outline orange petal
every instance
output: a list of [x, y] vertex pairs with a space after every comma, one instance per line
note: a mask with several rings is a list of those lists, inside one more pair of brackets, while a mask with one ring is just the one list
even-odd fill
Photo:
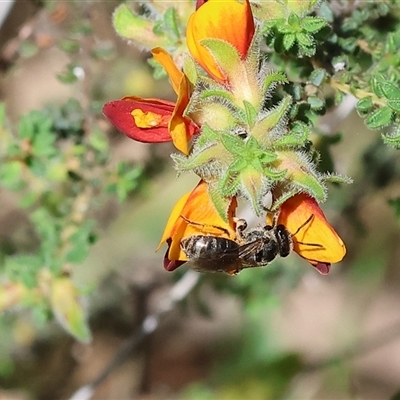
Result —
[[151, 50], [154, 57], [164, 68], [168, 74], [174, 90], [178, 97], [177, 101], [168, 126], [173, 142], [176, 148], [186, 155], [189, 153], [189, 142], [192, 136], [195, 132], [194, 123], [184, 116], [185, 111], [190, 99], [191, 86], [185, 74], [178, 69], [172, 58], [164, 49], [158, 47]]
[[225, 82], [226, 78], [224, 74], [220, 69], [212, 56], [206, 47], [201, 44], [201, 40], [206, 39], [220, 39], [230, 43], [235, 47], [244, 59], [246, 56], [255, 31], [254, 21], [249, 2], [250, 1], [246, 0], [242, 3], [235, 0], [209, 0], [199, 8], [189, 19], [186, 34], [188, 47], [190, 52], [195, 59], [211, 76], [220, 81]]
[[228, 211], [228, 223], [223, 220], [216, 211], [209, 196], [208, 189], [208, 183], [201, 181], [192, 192], [185, 195], [179, 200], [172, 211], [168, 221], [159, 246], [171, 239], [168, 255], [168, 260], [188, 260], [180, 247], [180, 243], [182, 239], [195, 235], [212, 235], [225, 238], [234, 239], [236, 235], [235, 226], [233, 219], [237, 205], [235, 197], [232, 201]]
[[184, 113], [189, 102], [189, 83], [186, 77], [187, 76], [183, 76], [178, 89], [178, 98], [168, 126], [175, 147], [183, 153], [188, 155], [189, 151], [189, 142], [192, 136], [196, 131], [192, 129], [195, 126], [193, 122], [188, 123], [189, 119], [184, 117]]
[[163, 67], [167, 73], [171, 81], [174, 90], [177, 95], [179, 95], [179, 86], [184, 76], [183, 72], [179, 70], [169, 53], [162, 48], [158, 47], [152, 49], [152, 54], [155, 60], [159, 62]]
[[[344, 257], [346, 253], [346, 249], [344, 243], [333, 228], [326, 219], [320, 207], [314, 199], [305, 194], [299, 194], [292, 197], [281, 206], [280, 213], [278, 219], [278, 224], [284, 224], [293, 236], [294, 250], [302, 257], [308, 261], [324, 274], [322, 270], [324, 266], [329, 270], [327, 264], [340, 262]], [[323, 247], [312, 246], [313, 243]], [[307, 222], [311, 216], [311, 220]]]

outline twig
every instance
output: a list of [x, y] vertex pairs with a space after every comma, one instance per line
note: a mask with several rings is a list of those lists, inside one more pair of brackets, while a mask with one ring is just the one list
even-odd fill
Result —
[[175, 283], [156, 311], [145, 318], [137, 330], [124, 342], [116, 353], [113, 359], [93, 381], [87, 385], [81, 387], [71, 396], [69, 400], [90, 400], [94, 394], [96, 389], [114, 370], [126, 361], [132, 351], [138, 347], [144, 338], [153, 333], [158, 327], [162, 316], [167, 313], [173, 310], [177, 303], [185, 299], [194, 287], [196, 286], [200, 279], [200, 274], [194, 271], [188, 270], [179, 281]]

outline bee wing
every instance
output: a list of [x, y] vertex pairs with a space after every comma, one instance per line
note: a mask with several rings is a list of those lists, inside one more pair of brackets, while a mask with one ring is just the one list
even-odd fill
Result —
[[256, 252], [260, 251], [264, 245], [263, 240], [258, 239], [240, 246], [239, 247], [239, 258], [245, 258]]
[[217, 254], [199, 257], [191, 260], [187, 262], [187, 266], [197, 271], [202, 272], [224, 272], [230, 275], [234, 275], [239, 272], [243, 268], [242, 264], [242, 260], [238, 256], [238, 249], [228, 249], [224, 251]]

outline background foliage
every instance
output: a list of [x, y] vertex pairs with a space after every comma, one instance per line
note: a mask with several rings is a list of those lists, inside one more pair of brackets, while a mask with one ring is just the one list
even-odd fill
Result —
[[[285, 20], [278, 13], [264, 23], [266, 50], [272, 69], [286, 74], [290, 83], [279, 87], [271, 104], [290, 93], [296, 102], [290, 117], [314, 124], [313, 141], [321, 159], [321, 172], [337, 172], [352, 176], [355, 184], [343, 187], [331, 185], [324, 209], [347, 245], [348, 255], [343, 263], [333, 267], [330, 275], [324, 278], [295, 256], [273, 262], [268, 268], [241, 272], [237, 277], [206, 275], [187, 300], [164, 320], [158, 330], [95, 393], [106, 398], [128, 398], [149, 392], [155, 398], [231, 399], [238, 398], [389, 398], [400, 386], [398, 293], [399, 273], [400, 164], [397, 149], [399, 145], [400, 86], [399, 81], [400, 9], [395, 1], [324, 1], [313, 11], [296, 10]], [[30, 2], [23, 20], [18, 2], [0, 32], [0, 178], [2, 206], [0, 213], [0, 397], [18, 389], [17, 398], [65, 398], [97, 376], [122, 342], [157, 304], [163, 304], [168, 289], [186, 270], [169, 274], [162, 269], [162, 254], [153, 254], [168, 214], [179, 195], [192, 187], [197, 178], [188, 176], [176, 180], [171, 165], [169, 144], [153, 146], [134, 143], [111, 129], [100, 113], [103, 102], [129, 94], [167, 99], [173, 97], [167, 82], [154, 80], [148, 57], [115, 35], [110, 18], [118, 2]], [[153, 29], [168, 33], [156, 44], [181, 51], [176, 44], [185, 24], [169, 9]], [[124, 5], [131, 15], [148, 20], [149, 11], [133, 2]], [[128, 36], [122, 26], [115, 26], [120, 36]]]

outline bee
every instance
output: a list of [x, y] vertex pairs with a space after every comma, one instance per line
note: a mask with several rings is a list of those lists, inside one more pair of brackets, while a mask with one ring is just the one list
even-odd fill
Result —
[[189, 260], [189, 265], [192, 269], [203, 272], [224, 272], [230, 274], [234, 274], [243, 269], [242, 261], [239, 257], [239, 250], [241, 246], [236, 241], [221, 237], [205, 235], [195, 235], [182, 240], [180, 244], [181, 248]]
[[[253, 228], [248, 230], [246, 221], [242, 219], [237, 220], [237, 241], [221, 237], [209, 235], [195, 235], [182, 240], [180, 244], [181, 248], [189, 260], [189, 266], [197, 271], [224, 272], [232, 275], [237, 273], [246, 268], [262, 267], [267, 265], [274, 260], [278, 256], [283, 257], [287, 257], [293, 249], [293, 237], [302, 229], [312, 221], [315, 215], [311, 215], [292, 235], [285, 226], [281, 224], [277, 224], [275, 219], [273, 225], [266, 225], [262, 227]], [[299, 242], [300, 244], [318, 247], [324, 247], [319, 244]], [[213, 226], [224, 231], [226, 229]], [[198, 224], [187, 220], [189, 223]]]

